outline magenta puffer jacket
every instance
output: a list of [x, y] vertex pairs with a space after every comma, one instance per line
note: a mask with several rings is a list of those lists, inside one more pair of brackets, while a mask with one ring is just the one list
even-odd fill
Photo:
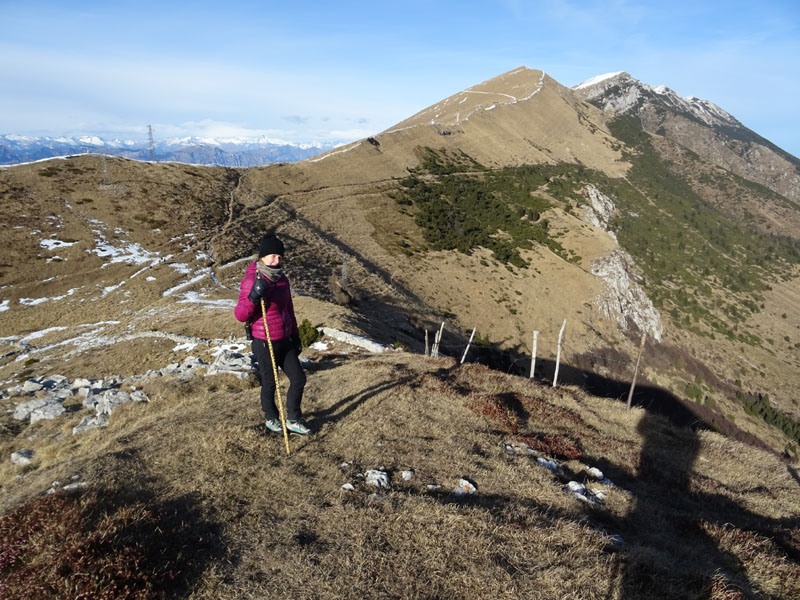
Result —
[[[268, 326], [271, 340], [275, 341], [289, 338], [298, 333], [298, 327], [294, 311], [288, 278], [284, 275], [276, 283], [268, 282], [269, 288], [264, 298]], [[257, 271], [256, 260], [248, 266], [245, 276], [240, 285], [240, 293], [238, 302], [235, 308], [235, 316], [238, 321], [243, 322], [251, 321], [253, 336], [266, 341], [266, 336], [260, 303], [256, 305], [249, 300], [248, 296], [254, 284]]]

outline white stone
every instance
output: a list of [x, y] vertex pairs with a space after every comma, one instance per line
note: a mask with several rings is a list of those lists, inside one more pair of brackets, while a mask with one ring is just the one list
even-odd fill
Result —
[[253, 366], [250, 354], [245, 355], [231, 350], [223, 350], [206, 370], [206, 375], [231, 374], [245, 380], [253, 370]]
[[385, 471], [374, 469], [373, 470], [369, 470], [364, 474], [366, 479], [366, 484], [374, 486], [382, 489], [386, 489], [390, 487], [389, 475]]
[[461, 478], [458, 483], [453, 493], [458, 496], [465, 495], [470, 495], [474, 494], [477, 490], [476, 485], [472, 482], [464, 478]]
[[110, 415], [118, 405], [131, 401], [131, 397], [130, 393], [118, 391], [110, 390], [103, 393], [95, 408], [98, 415], [103, 414]]
[[20, 421], [28, 420], [32, 411], [48, 404], [48, 400], [44, 398], [39, 398], [17, 405], [14, 411], [13, 418]]
[[538, 456], [538, 452], [530, 447], [529, 445], [523, 442], [518, 442], [511, 441], [503, 443], [502, 448], [509, 455], [525, 455]]
[[557, 474], [563, 473], [562, 472], [561, 468], [552, 460], [545, 458], [541, 457], [537, 457], [537, 463], [541, 466]]
[[604, 475], [602, 471], [595, 467], [592, 467], [587, 469], [587, 473], [595, 479], [600, 480], [604, 479]]
[[51, 389], [56, 389], [69, 386], [68, 378], [62, 375], [50, 375], [41, 381], [43, 387]]
[[138, 402], [149, 402], [149, 398], [143, 391], [139, 390], [135, 390], [130, 393], [130, 400]]
[[72, 491], [83, 488], [88, 486], [88, 482], [76, 482], [67, 485], [62, 488], [66, 491]]
[[83, 378], [76, 378], [69, 387], [74, 390], [85, 388], [89, 388], [91, 385], [91, 381], [87, 379]]
[[414, 476], [415, 475], [414, 471], [409, 469], [410, 470], [402, 470], [401, 475], [402, 479], [406, 481], [410, 481]]
[[67, 411], [59, 402], [51, 402], [30, 412], [30, 423], [32, 424], [42, 420], [52, 420]]
[[18, 450], [11, 454], [11, 462], [16, 465], [21, 466], [26, 466], [30, 464], [35, 452], [29, 449], [22, 450]]
[[59, 400], [63, 400], [68, 398], [72, 396], [72, 391], [68, 388], [60, 387], [53, 390], [49, 392], [48, 397], [51, 398], [55, 398]]
[[580, 482], [574, 481], [570, 481], [564, 486], [570, 493], [577, 494], [584, 494], [586, 490], [586, 486]]
[[78, 425], [74, 426], [72, 430], [73, 435], [84, 432], [91, 429], [106, 427], [108, 424], [108, 415], [104, 414], [100, 414], [94, 417], [84, 416], [81, 420]]
[[341, 486], [341, 490], [346, 491], [353, 491], [355, 490], [354, 486], [350, 483], [346, 483]]
[[391, 348], [357, 335], [344, 332], [332, 328], [322, 327], [321, 329], [324, 335], [345, 343], [363, 348], [374, 353], [381, 353], [385, 352]]
[[32, 394], [44, 388], [42, 384], [32, 380], [26, 380], [22, 385], [22, 391], [29, 394]]
[[609, 536], [608, 537], [609, 542], [615, 545], [620, 546], [625, 546], [626, 544], [625, 540], [619, 535], [614, 534]]
[[87, 394], [84, 398], [83, 402], [83, 406], [91, 410], [94, 410], [101, 398], [101, 395], [97, 393], [93, 393], [91, 390], [87, 390]]

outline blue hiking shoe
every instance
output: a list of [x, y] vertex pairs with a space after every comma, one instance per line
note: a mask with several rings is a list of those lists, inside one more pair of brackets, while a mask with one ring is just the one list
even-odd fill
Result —
[[280, 421], [277, 419], [266, 419], [265, 423], [266, 428], [271, 432], [280, 433], [282, 432], [282, 427]]
[[302, 420], [286, 420], [286, 426], [289, 431], [296, 434], [303, 435], [309, 435], [311, 432], [310, 428], [308, 428]]

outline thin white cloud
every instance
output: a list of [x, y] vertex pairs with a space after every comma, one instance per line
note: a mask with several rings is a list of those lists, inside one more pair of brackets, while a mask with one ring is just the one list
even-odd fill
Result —
[[323, 110], [333, 126], [342, 126], [359, 115], [368, 114], [370, 120], [380, 121], [386, 103], [358, 99], [363, 95], [349, 86], [320, 87], [312, 81], [268, 67], [261, 69], [204, 61], [168, 59], [89, 57], [63, 52], [57, 53], [0, 43], [0, 54], [13, 55], [20, 59], [0, 65], [0, 77], [4, 82], [4, 91], [0, 92], [0, 131], [43, 126], [43, 122], [55, 129], [65, 130], [63, 122], [111, 128], [121, 118], [143, 123], [183, 121], [188, 116], [206, 117], [215, 122], [244, 122], [248, 128], [266, 131], [287, 130], [285, 115], [300, 110], [304, 116], [289, 120], [303, 131], [314, 130], [314, 120], [321, 121]]

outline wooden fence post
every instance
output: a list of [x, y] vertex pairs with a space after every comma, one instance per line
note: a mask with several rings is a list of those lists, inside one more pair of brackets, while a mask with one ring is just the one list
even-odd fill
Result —
[[630, 410], [632, 402], [632, 398], [636, 382], [638, 370], [646, 339], [646, 333], [641, 336], [640, 346], [635, 366], [633, 377], [627, 401], [627, 409]]
[[436, 334], [432, 350], [432, 357], [438, 358], [439, 348], [445, 322], [443, 321], [438, 332]]
[[557, 385], [558, 374], [560, 366], [560, 360], [562, 340], [563, 335], [566, 323], [566, 319], [564, 319], [559, 333], [558, 340], [557, 355], [553, 385], [554, 389]]
[[476, 330], [476, 328], [473, 328], [472, 332], [467, 345], [463, 354], [460, 364], [464, 363], [467, 356], [468, 351], [473, 340]]
[[533, 334], [533, 345], [531, 365], [530, 372], [530, 378], [533, 379], [534, 377], [535, 366], [537, 351], [538, 331], [534, 329]]

